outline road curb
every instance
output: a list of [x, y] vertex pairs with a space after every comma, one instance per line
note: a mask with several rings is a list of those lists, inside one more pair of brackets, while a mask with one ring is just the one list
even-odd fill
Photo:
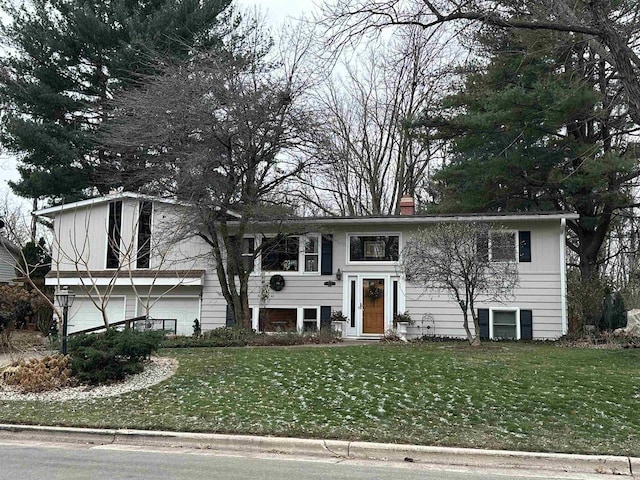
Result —
[[640, 472], [640, 458], [603, 455], [583, 455], [456, 448], [334, 440], [196, 433], [118, 429], [101, 429], [0, 424], [0, 439], [24, 440], [47, 442], [78, 443], [94, 445], [114, 444], [182, 448], [206, 449], [224, 451], [297, 455], [342, 459], [377, 460], [396, 462], [416, 462], [441, 465], [493, 468], [537, 469], [558, 472], [611, 474], [633, 476], [633, 472]]

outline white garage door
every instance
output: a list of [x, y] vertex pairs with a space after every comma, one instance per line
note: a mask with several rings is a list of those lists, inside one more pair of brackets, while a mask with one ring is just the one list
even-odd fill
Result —
[[[164, 297], [156, 301], [151, 308], [150, 312], [150, 316], [155, 319], [173, 319], [177, 320], [177, 335], [193, 335], [193, 323], [195, 319], [200, 320], [200, 304], [199, 297]], [[141, 303], [138, 307], [138, 315], [144, 314], [145, 310]], [[153, 299], [150, 303], [154, 302]]]
[[[101, 311], [94, 305], [89, 297], [83, 296], [76, 296], [73, 304], [69, 311], [69, 319], [68, 332], [71, 333], [82, 330], [99, 326], [104, 325], [103, 317]], [[125, 319], [125, 297], [110, 297], [106, 310], [109, 322], [117, 322]]]

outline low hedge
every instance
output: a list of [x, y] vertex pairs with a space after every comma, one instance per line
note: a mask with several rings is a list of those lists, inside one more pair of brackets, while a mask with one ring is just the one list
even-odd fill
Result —
[[322, 329], [318, 332], [309, 333], [287, 332], [268, 334], [260, 333], [250, 330], [237, 327], [223, 327], [204, 332], [201, 336], [165, 338], [159, 345], [163, 348], [221, 347], [268, 346], [279, 346], [334, 343], [342, 340], [334, 332]]

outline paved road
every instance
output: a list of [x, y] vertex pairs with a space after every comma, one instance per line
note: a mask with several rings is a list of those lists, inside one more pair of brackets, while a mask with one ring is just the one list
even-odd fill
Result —
[[607, 479], [602, 475], [566, 474], [546, 476], [543, 472], [505, 471], [480, 472], [476, 469], [454, 468], [416, 464], [386, 464], [382, 462], [324, 460], [267, 455], [241, 456], [201, 450], [155, 449], [118, 445], [96, 446], [2, 441], [0, 445], [0, 480], [147, 480], [160, 479], [183, 480], [203, 479], [230, 480], [242, 479], [261, 480], [304, 480], [308, 479], [357, 480], [371, 479], [382, 480], [430, 480], [439, 479], [454, 480], [517, 479], [521, 480], [558, 479]]

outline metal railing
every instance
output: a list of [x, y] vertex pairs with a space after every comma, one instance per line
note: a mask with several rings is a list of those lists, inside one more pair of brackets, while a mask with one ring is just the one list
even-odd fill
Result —
[[[128, 319], [110, 323], [109, 328], [124, 326], [125, 329], [134, 328], [132, 329], [140, 331], [151, 330], [163, 330], [177, 335], [177, 319], [155, 319], [144, 315]], [[91, 333], [98, 332], [107, 328], [104, 324], [99, 326], [73, 332], [68, 335], [71, 336], [86, 333]]]

